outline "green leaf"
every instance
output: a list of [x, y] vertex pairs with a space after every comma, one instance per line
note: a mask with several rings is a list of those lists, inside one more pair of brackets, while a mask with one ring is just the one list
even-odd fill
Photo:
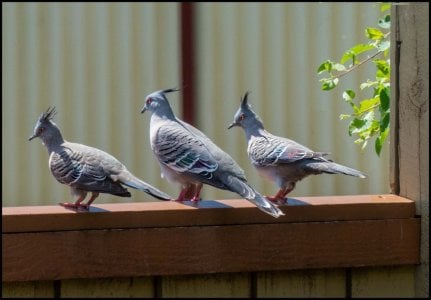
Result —
[[361, 101], [360, 104], [359, 109], [357, 113], [358, 115], [362, 114], [366, 112], [375, 106], [379, 103], [379, 99], [378, 97], [374, 97], [376, 98], [366, 99]]
[[339, 118], [341, 119], [339, 120], [344, 120], [344, 119], [352, 117], [350, 116], [352, 115], [344, 114], [340, 114]]
[[385, 51], [390, 48], [390, 41], [388, 40], [384, 40], [386, 41], [382, 41], [377, 47], [378, 50], [383, 52], [384, 51]]
[[354, 91], [352, 90], [345, 90], [342, 95], [343, 99], [348, 102], [353, 100], [354, 99], [356, 95]]
[[368, 81], [360, 84], [360, 89], [363, 90], [363, 89], [368, 87], [372, 87], [379, 84], [378, 83], [377, 81], [371, 81], [368, 79], [366, 80]]
[[372, 122], [375, 121], [374, 115], [375, 117], [375, 115], [373, 110], [369, 111], [366, 115], [365, 113], [365, 116], [362, 118], [368, 122]]
[[382, 143], [383, 144], [381, 140], [380, 136], [376, 138], [375, 143], [375, 152], [376, 152], [379, 157], [381, 152], [382, 147]]
[[317, 72], [319, 74], [320, 74], [325, 71], [326, 71], [330, 72], [332, 69], [332, 62], [329, 60], [327, 60], [324, 62], [318, 67]]
[[378, 20], [378, 25], [383, 28], [385, 29], [389, 29], [391, 24], [390, 15], [385, 15], [383, 18]]
[[391, 4], [389, 3], [382, 3], [380, 7], [380, 11], [383, 12], [390, 9], [391, 8]]
[[[362, 140], [366, 141], [370, 139], [377, 131], [376, 130], [375, 122], [372, 122], [370, 126], [368, 128], [361, 130], [358, 134]], [[363, 146], [364, 148], [364, 145]]]
[[373, 45], [369, 44], [358, 44], [351, 48], [350, 51], [351, 51], [357, 55], [358, 55], [364, 52], [375, 48]]
[[380, 111], [381, 113], [385, 113], [389, 111], [390, 107], [390, 89], [386, 87], [386, 88], [381, 89], [379, 96], [380, 96]]
[[390, 114], [388, 111], [386, 114], [385, 112], [380, 122], [380, 132], [382, 132], [388, 129], [389, 128], [390, 120]]
[[346, 69], [347, 68], [343, 65], [338, 63], [334, 63], [332, 66], [333, 69], [339, 71], [345, 71]]
[[374, 40], [382, 40], [380, 39], [384, 38], [384, 35], [379, 29], [375, 28], [366, 28], [366, 34], [367, 38]]
[[340, 61], [341, 64], [343, 64], [347, 61], [352, 57], [353, 53], [349, 52], [351, 51], [349, 50], [345, 52], [342, 57]]
[[348, 132], [350, 136], [355, 133], [356, 133], [360, 132], [361, 128], [366, 124], [366, 121], [362, 119], [355, 118], [350, 122], [349, 126], [349, 130]]
[[375, 59], [374, 58], [373, 62], [380, 71], [382, 71], [383, 74], [388, 75], [389, 75], [390, 69], [389, 64], [387, 60]]
[[342, 96], [345, 101], [351, 105], [355, 113], [357, 112], [359, 108], [354, 104], [353, 99], [354, 99], [356, 95], [354, 91], [352, 90], [347, 90], [343, 92]]
[[332, 89], [335, 88], [338, 83], [339, 79], [337, 78], [333, 78], [335, 79], [329, 79], [325, 80], [323, 84], [322, 85], [322, 90], [323, 90], [327, 91]]
[[384, 60], [375, 59], [373, 61], [376, 66], [377, 69], [376, 74], [376, 79], [380, 80], [379, 81], [380, 84], [381, 80], [387, 80], [389, 83], [390, 75], [390, 67], [388, 61]]
[[379, 136], [376, 138], [375, 145], [375, 150], [378, 156], [379, 155], [380, 157], [381, 150], [384, 143], [387, 137], [389, 132], [389, 128], [388, 127], [385, 131], [381, 132]]
[[374, 110], [371, 110], [367, 112], [362, 119], [363, 120], [365, 121], [365, 124], [362, 129], [359, 133], [363, 138], [368, 138], [375, 132], [379, 130], [379, 122], [375, 120], [375, 117]]
[[388, 56], [390, 47], [383, 52], [384, 53], [384, 57], [387, 57]]
[[389, 127], [388, 128], [384, 130], [384, 131], [380, 133], [380, 137], [382, 141], [383, 142], [384, 142], [389, 134], [390, 130]]
[[343, 64], [350, 59], [353, 59], [354, 62], [352, 63], [354, 64], [358, 63], [356, 56], [364, 52], [375, 48], [376, 47], [370, 44], [359, 44], [357, 45], [356, 45], [351, 48], [344, 53], [342, 59], [341, 57], [340, 63]]

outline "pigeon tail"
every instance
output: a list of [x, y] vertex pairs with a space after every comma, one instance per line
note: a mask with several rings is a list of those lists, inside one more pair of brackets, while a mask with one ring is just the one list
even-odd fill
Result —
[[110, 193], [113, 195], [121, 197], [131, 197], [131, 193], [128, 191], [124, 191], [126, 192]]
[[123, 184], [129, 187], [139, 190], [143, 191], [156, 198], [162, 200], [171, 200], [172, 198], [167, 194], [148, 184], [137, 178], [129, 175], [127, 178], [122, 178], [120, 179]]
[[[362, 178], [366, 178], [367, 176], [363, 173], [359, 171], [352, 168], [347, 167], [334, 162], [328, 162], [320, 164], [320, 163], [316, 165], [320, 171], [325, 173], [332, 174], [341, 174], [358, 177]], [[309, 167], [310, 165], [306, 166]], [[321, 165], [323, 166], [318, 166]]]
[[336, 163], [331, 163], [330, 168], [335, 170], [339, 173], [341, 173], [347, 175], [363, 178], [364, 178], [368, 177], [363, 173], [359, 171], [352, 168], [347, 167]]
[[230, 188], [230, 190], [240, 195], [255, 205], [261, 210], [266, 213], [276, 218], [277, 218], [285, 214], [276, 206], [270, 202], [261, 195], [245, 182], [238, 178], [237, 177], [229, 176], [229, 181], [224, 183]]

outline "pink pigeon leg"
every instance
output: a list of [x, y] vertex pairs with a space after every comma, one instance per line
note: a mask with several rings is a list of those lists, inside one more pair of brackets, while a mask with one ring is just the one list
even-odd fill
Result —
[[282, 189], [278, 189], [280, 190], [273, 196], [267, 196], [266, 198], [270, 201], [274, 202], [278, 202], [280, 200], [284, 200], [284, 199], [283, 195], [285, 194], [285, 190], [283, 187]]
[[189, 191], [190, 187], [189, 185], [188, 187], [182, 188], [178, 197], [178, 198], [173, 200], [173, 201], [177, 201], [182, 202], [187, 200], [185, 196], [188, 191]]
[[196, 190], [194, 195], [192, 199], [190, 200], [192, 201], [196, 201], [196, 202], [201, 200], [200, 196], [200, 192], [203, 186], [203, 185], [204, 184], [200, 183], [196, 185]]
[[287, 194], [291, 192], [295, 187], [295, 183], [290, 183], [290, 185], [289, 187], [285, 187], [280, 189], [275, 196], [267, 196], [267, 199], [273, 202], [280, 202], [287, 203], [287, 197], [286, 199]]
[[287, 194], [291, 192], [295, 187], [296, 184], [295, 183], [291, 183], [290, 186], [291, 187], [285, 188], [285, 190], [282, 197], [287, 201], [287, 197], [286, 199]]
[[85, 195], [83, 196], [79, 196], [75, 203], [71, 203], [67, 202], [63, 203], [58, 203], [62, 206], [66, 208], [78, 209], [82, 206], [81, 202], [85, 199]]
[[87, 210], [89, 210], [89, 208], [91, 204], [99, 195], [99, 193], [97, 192], [92, 192], [92, 196], [91, 197], [87, 202], [86, 204], [80, 204], [80, 206]]

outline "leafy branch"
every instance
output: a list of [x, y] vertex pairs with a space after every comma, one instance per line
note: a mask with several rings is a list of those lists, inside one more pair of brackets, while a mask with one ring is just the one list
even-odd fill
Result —
[[[317, 70], [317, 74], [324, 74], [327, 76], [319, 80], [322, 84], [321, 88], [325, 91], [329, 91], [333, 89], [338, 85], [340, 78], [352, 72], [362, 65], [372, 61], [376, 68], [375, 79], [372, 80], [368, 79], [360, 85], [360, 90], [370, 89], [373, 97], [355, 101], [356, 93], [353, 89], [348, 89], [343, 92], [342, 97], [351, 107], [353, 112], [349, 114], [340, 114], [340, 120], [351, 119], [347, 130], [350, 136], [355, 135], [359, 136], [354, 142], [361, 145], [363, 150], [367, 145], [370, 138], [375, 137], [375, 152], [380, 155], [383, 145], [389, 133], [390, 127], [389, 117], [390, 109], [390, 61], [388, 57], [390, 47], [390, 43], [389, 39], [390, 31], [383, 32], [390, 29], [390, 15], [386, 14], [385, 16], [377, 21], [381, 29], [369, 27], [365, 29], [365, 34], [369, 41], [367, 44], [357, 44], [345, 52], [339, 62], [335, 62], [327, 60], [320, 64]], [[385, 3], [381, 7], [381, 12], [388, 10], [391, 4]], [[367, 54], [369, 55], [360, 62], [359, 57]], [[383, 59], [377, 59], [378, 55], [383, 55]], [[376, 50], [378, 51], [371, 54], [369, 53]], [[376, 117], [378, 112], [380, 118]], [[350, 62], [350, 66], [346, 64]]]

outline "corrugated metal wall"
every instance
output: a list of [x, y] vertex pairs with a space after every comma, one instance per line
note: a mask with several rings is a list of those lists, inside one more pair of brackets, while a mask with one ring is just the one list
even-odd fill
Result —
[[[40, 113], [52, 104], [57, 107], [56, 121], [67, 140], [98, 147], [117, 157], [136, 175], [174, 196], [178, 194], [178, 188], [161, 179], [159, 167], [150, 149], [148, 137], [149, 114], [140, 115], [145, 95], [154, 90], [181, 85], [180, 72], [179, 3], [3, 3], [2, 58], [3, 65], [2, 116], [2, 198], [4, 206], [52, 204], [70, 199], [69, 188], [56, 182], [49, 172], [47, 152], [39, 141], [27, 142]], [[324, 175], [306, 179], [297, 186], [292, 196], [388, 192], [388, 157], [386, 149], [379, 160], [370, 146], [363, 154], [346, 134], [347, 123], [338, 121], [338, 115], [350, 109], [341, 99], [342, 87], [356, 87], [371, 73], [365, 67], [349, 77], [345, 84], [332, 93], [321, 92], [315, 71], [319, 63], [328, 58], [338, 59], [347, 48], [364, 40], [363, 28], [375, 24], [379, 13], [378, 4], [346, 3], [198, 3], [197, 8], [197, 83], [198, 126], [236, 159], [245, 170], [250, 182], [265, 193], [273, 193], [275, 186], [262, 180], [251, 167], [245, 155], [246, 147], [244, 135], [239, 128], [226, 130], [236, 110], [241, 96], [247, 90], [251, 91], [250, 101], [271, 132], [297, 140], [315, 150], [331, 151], [334, 160], [359, 169], [371, 175], [366, 181], [343, 176]], [[132, 191], [132, 199], [102, 195], [96, 203], [154, 200], [142, 192]], [[203, 190], [203, 198], [236, 198], [235, 194], [208, 187]], [[171, 94], [170, 99], [175, 111], [179, 115], [180, 95]]]

